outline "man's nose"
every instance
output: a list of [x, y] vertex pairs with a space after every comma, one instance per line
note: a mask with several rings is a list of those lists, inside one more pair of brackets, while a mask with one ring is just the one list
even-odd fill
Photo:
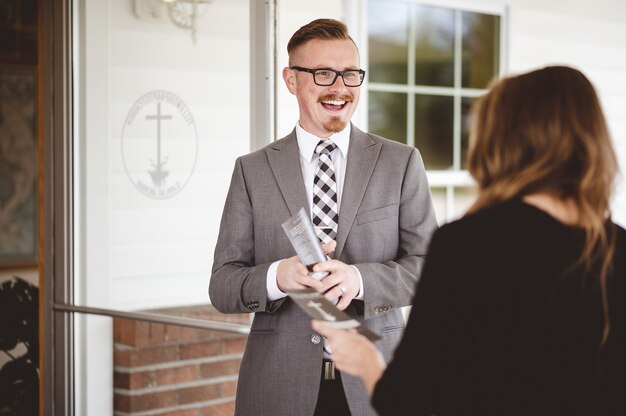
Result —
[[340, 90], [344, 91], [348, 90], [344, 82], [343, 76], [339, 75], [338, 75], [335, 80], [333, 84], [329, 86], [329, 90], [330, 89], [334, 91]]

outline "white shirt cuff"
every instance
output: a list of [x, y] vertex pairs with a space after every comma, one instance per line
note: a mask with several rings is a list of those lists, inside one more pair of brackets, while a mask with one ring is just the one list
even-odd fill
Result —
[[268, 301], [272, 301], [283, 298], [287, 296], [287, 294], [283, 292], [278, 288], [277, 283], [277, 270], [279, 263], [283, 260], [279, 260], [271, 264], [267, 272], [266, 284], [267, 290], [267, 297]]
[[364, 289], [362, 276], [360, 272], [356, 266], [352, 266], [356, 271], [358, 275], [360, 284], [360, 288], [357, 296], [353, 299], [362, 300], [364, 299]]

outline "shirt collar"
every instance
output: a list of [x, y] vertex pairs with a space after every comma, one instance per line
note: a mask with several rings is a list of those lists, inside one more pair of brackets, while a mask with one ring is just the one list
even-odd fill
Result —
[[[310, 163], [313, 159], [315, 148], [321, 139], [305, 130], [298, 123], [296, 126], [296, 134], [301, 156]], [[351, 123], [347, 123], [346, 127], [342, 131], [334, 133], [327, 138], [330, 139], [336, 144], [344, 159], [347, 157], [351, 128]]]

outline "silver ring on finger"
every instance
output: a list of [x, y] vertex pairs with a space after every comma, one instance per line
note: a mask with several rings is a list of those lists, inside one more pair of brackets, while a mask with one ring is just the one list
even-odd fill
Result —
[[346, 292], [346, 288], [344, 286], [340, 285], [338, 286], [342, 293], [343, 294], [347, 293]]

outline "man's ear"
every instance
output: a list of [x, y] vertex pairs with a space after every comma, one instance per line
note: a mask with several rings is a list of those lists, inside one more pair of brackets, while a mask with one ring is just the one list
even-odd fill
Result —
[[296, 79], [295, 71], [294, 71], [287, 67], [285, 67], [282, 72], [282, 75], [286, 85], [288, 89], [291, 93], [295, 95], [296, 93], [297, 80]]

